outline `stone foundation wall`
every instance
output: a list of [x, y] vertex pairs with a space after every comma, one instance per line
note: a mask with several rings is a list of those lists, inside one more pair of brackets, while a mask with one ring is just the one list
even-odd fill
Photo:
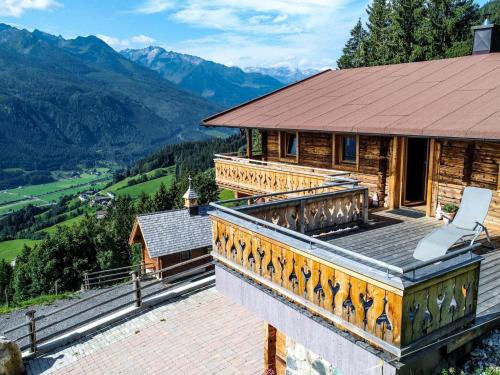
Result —
[[286, 360], [286, 375], [343, 375], [340, 371], [336, 369], [328, 362], [324, 360], [314, 353], [309, 350], [301, 344], [288, 337], [286, 339], [286, 349], [287, 353]]

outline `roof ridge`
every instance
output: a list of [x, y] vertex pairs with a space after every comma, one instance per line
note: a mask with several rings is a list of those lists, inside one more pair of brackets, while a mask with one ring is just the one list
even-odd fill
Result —
[[[181, 211], [183, 210], [188, 211], [188, 208], [184, 207], [180, 207], [182, 208], [177, 208], [169, 210], [165, 210], [148, 213], [147, 213], [136, 215], [138, 217], [143, 217], [150, 216], [167, 213]], [[207, 204], [202, 204], [197, 206], [199, 207], [197, 208], [208, 207], [211, 205]]]

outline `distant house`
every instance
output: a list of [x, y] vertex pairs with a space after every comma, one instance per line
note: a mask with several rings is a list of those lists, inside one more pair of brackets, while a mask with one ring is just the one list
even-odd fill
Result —
[[100, 210], [96, 212], [96, 219], [100, 220], [105, 218], [107, 215], [108, 214], [106, 210]]
[[114, 199], [108, 196], [96, 196], [93, 200], [91, 204], [92, 205], [107, 205]]
[[[185, 204], [184, 208], [149, 214], [140, 215], [136, 218], [129, 241], [130, 244], [137, 243], [142, 244], [141, 253], [142, 260], [146, 265], [146, 270], [153, 271], [161, 269], [208, 254], [211, 250], [212, 238], [210, 220], [208, 214], [209, 205], [198, 205], [198, 197], [191, 184], [184, 196]], [[198, 263], [194, 262], [184, 268], [195, 267]], [[168, 276], [168, 271], [160, 276]], [[178, 273], [182, 269], [177, 269], [174, 273]]]

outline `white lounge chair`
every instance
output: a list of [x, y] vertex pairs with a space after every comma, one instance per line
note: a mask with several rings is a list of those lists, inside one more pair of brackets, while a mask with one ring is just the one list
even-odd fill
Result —
[[448, 249], [461, 240], [465, 242], [470, 239], [470, 245], [472, 246], [481, 233], [485, 232], [488, 242], [492, 245], [487, 228], [483, 224], [488, 212], [489, 207], [492, 197], [492, 191], [487, 189], [472, 187], [465, 187], [459, 209], [452, 223], [431, 232], [420, 241], [414, 251], [413, 257], [423, 261], [430, 260], [445, 255]]

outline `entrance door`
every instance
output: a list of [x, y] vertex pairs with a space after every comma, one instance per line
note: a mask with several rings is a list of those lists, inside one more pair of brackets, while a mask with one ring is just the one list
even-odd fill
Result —
[[404, 204], [407, 206], [416, 206], [425, 204], [426, 200], [427, 175], [428, 157], [428, 139], [420, 138], [407, 138], [406, 157], [406, 163], [404, 191]]

